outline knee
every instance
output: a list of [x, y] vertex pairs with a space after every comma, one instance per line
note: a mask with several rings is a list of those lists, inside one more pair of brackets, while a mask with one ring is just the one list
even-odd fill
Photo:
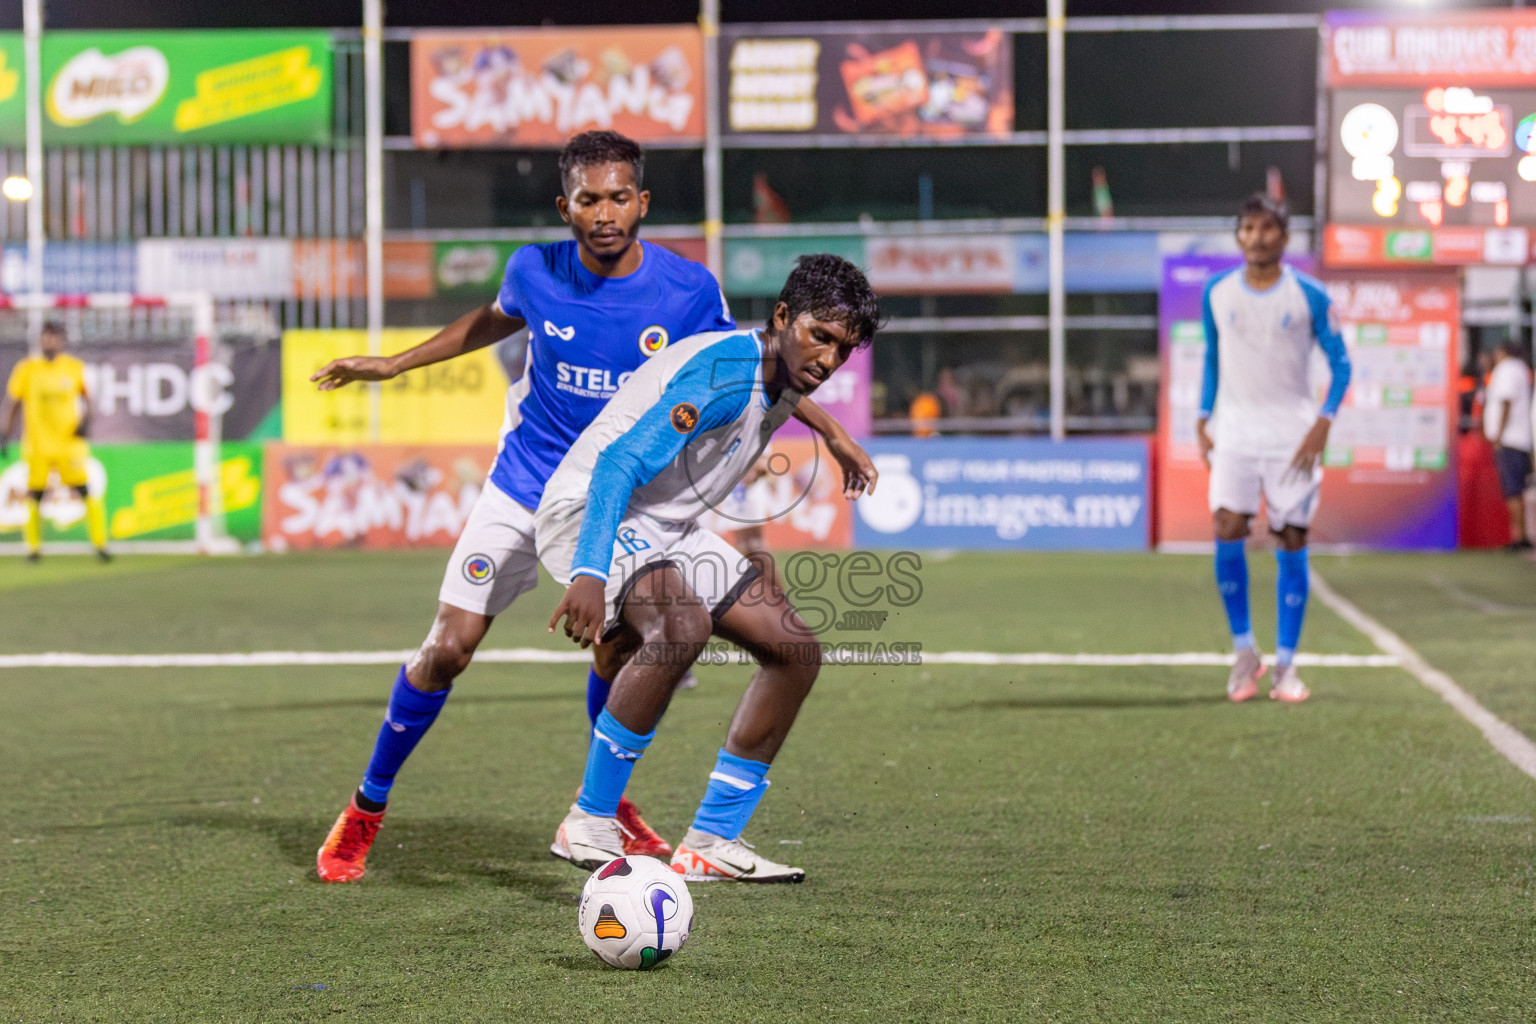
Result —
[[708, 641], [713, 629], [713, 621], [708, 611], [699, 603], [674, 601], [666, 607], [659, 620], [663, 641], [691, 646], [701, 650]]
[[[413, 679], [413, 684], [428, 692], [445, 689], [468, 668], [473, 658], [478, 643], [448, 632], [434, 634], [417, 653], [416, 664], [420, 670], [420, 681]], [[409, 673], [414, 677], [419, 673]]]

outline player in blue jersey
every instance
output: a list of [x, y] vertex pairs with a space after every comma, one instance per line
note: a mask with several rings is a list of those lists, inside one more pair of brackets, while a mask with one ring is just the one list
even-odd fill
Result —
[[[1245, 542], [1262, 497], [1276, 542], [1278, 619], [1275, 678], [1270, 698], [1295, 703], [1310, 696], [1293, 664], [1308, 597], [1307, 539], [1322, 480], [1321, 456], [1350, 379], [1351, 369], [1345, 345], [1334, 321], [1329, 298], [1320, 281], [1281, 265], [1288, 238], [1285, 204], [1259, 194], [1244, 203], [1236, 231], [1246, 265], [1214, 278], [1205, 289], [1203, 314], [1207, 348], [1197, 432], [1202, 454], [1210, 468], [1209, 500], [1216, 537], [1216, 576], [1234, 640], [1235, 658], [1228, 682], [1228, 698], [1238, 703], [1254, 697], [1265, 668], [1250, 627]], [[1319, 408], [1308, 373], [1314, 344], [1326, 355], [1332, 380]]]
[[552, 853], [588, 870], [623, 854], [623, 829], [616, 812], [634, 765], [650, 743], [674, 686], [714, 633], [749, 652], [760, 664], [734, 715], [692, 826], [672, 857], [673, 867], [692, 881], [799, 882], [805, 872], [761, 857], [739, 837], [768, 787], [766, 775], [820, 669], [821, 646], [772, 579], [697, 519], [730, 493], [769, 444], [773, 431], [856, 350], [871, 343], [879, 322], [878, 304], [862, 272], [838, 256], [817, 254], [796, 262], [765, 329], [708, 333], [682, 341], [638, 370], [576, 442], [550, 479], [534, 520], [540, 557], [553, 576], [570, 585], [549, 623], [580, 643], [618, 651], [621, 668], [594, 728], [581, 793], [557, 831]]
[[[493, 344], [525, 327], [531, 331], [524, 374], [508, 391], [505, 421], [494, 466], [448, 563], [431, 632], [411, 660], [400, 668], [364, 779], [317, 854], [317, 872], [324, 881], [346, 882], [361, 877], [397, 772], [440, 712], [455, 678], [467, 668], [494, 617], [537, 583], [533, 517], [547, 479], [568, 449], [632, 372], [681, 337], [735, 326], [716, 281], [703, 266], [636, 239], [650, 196], [643, 188], [643, 153], [634, 142], [614, 132], [589, 132], [572, 138], [559, 157], [564, 192], [555, 202], [574, 239], [519, 248], [510, 259], [498, 296], [421, 344], [392, 357], [351, 357], [331, 362], [312, 377], [324, 391], [355, 381], [380, 381]], [[824, 412], [808, 404], [798, 415], [826, 438], [829, 450], [849, 474], [873, 480], [873, 466], [857, 444]], [[670, 849], [629, 803], [623, 809], [632, 852], [665, 855]], [[588, 703], [593, 716], [601, 708], [615, 671], [599, 657], [588, 677]]]

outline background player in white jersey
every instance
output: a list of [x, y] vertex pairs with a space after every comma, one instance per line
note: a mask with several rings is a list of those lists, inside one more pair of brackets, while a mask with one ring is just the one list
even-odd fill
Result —
[[[1278, 548], [1276, 673], [1270, 698], [1297, 703], [1310, 696], [1293, 665], [1308, 596], [1307, 534], [1317, 507], [1322, 471], [1320, 459], [1351, 376], [1346, 348], [1332, 316], [1330, 301], [1321, 283], [1280, 263], [1288, 240], [1288, 216], [1284, 203], [1262, 194], [1246, 200], [1238, 219], [1237, 237], [1246, 265], [1213, 278], [1203, 295], [1206, 352], [1198, 432], [1201, 451], [1211, 470], [1209, 497], [1216, 535], [1216, 576], [1231, 628], [1236, 656], [1228, 683], [1228, 698], [1241, 702], [1253, 697], [1265, 669], [1250, 626], [1244, 544], [1261, 498]], [[1319, 409], [1308, 374], [1313, 344], [1320, 346], [1331, 370], [1331, 382]]]
[[579, 439], [550, 480], [535, 518], [540, 557], [554, 577], [570, 585], [549, 623], [551, 632], [563, 618], [568, 637], [621, 651], [624, 663], [595, 727], [580, 796], [557, 831], [551, 852], [587, 869], [621, 855], [621, 834], [615, 813], [634, 765], [650, 743], [675, 682], [713, 634], [740, 645], [760, 664], [734, 715], [692, 826], [672, 857], [673, 866], [691, 880], [801, 882], [804, 871], [762, 858], [739, 837], [768, 786], [766, 775], [821, 667], [821, 646], [770, 577], [714, 533], [698, 525], [699, 516], [726, 496], [754, 463], [803, 395], [816, 390], [857, 348], [870, 343], [879, 323], [878, 305], [862, 272], [836, 255], [803, 256], [791, 272], [765, 330], [710, 333], [689, 339], [638, 370]]
[[[431, 631], [411, 660], [399, 669], [364, 778], [317, 853], [317, 872], [324, 881], [345, 882], [361, 877], [397, 773], [443, 708], [453, 682], [468, 666], [495, 617], [538, 582], [533, 517], [546, 481], [566, 451], [633, 371], [678, 339], [704, 331], [735, 327], [717, 283], [707, 268], [637, 239], [650, 197], [643, 189], [644, 153], [635, 142], [613, 131], [593, 131], [574, 136], [558, 161], [564, 190], [555, 205], [575, 236], [567, 241], [522, 247], [512, 254], [496, 301], [476, 309], [420, 345], [389, 358], [355, 356], [333, 361], [312, 377], [326, 391], [353, 381], [383, 380], [496, 343], [526, 326], [531, 328], [524, 374], [508, 391], [507, 410], [495, 463], [448, 562]], [[850, 474], [874, 473], [872, 462], [832, 418], [807, 401], [798, 415], [826, 439], [829, 451]], [[671, 850], [628, 802], [621, 808], [631, 853], [664, 855]], [[588, 706], [595, 717], [616, 670], [598, 659], [588, 677]]]

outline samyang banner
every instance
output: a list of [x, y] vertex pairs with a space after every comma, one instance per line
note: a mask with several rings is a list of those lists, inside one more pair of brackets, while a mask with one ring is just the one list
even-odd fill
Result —
[[910, 32], [834, 31], [777, 35], [746, 27], [721, 31], [721, 71], [725, 134], [800, 133], [909, 136], [1006, 135], [1014, 129], [1012, 36], [999, 30], [919, 31]]
[[[327, 32], [297, 30], [48, 32], [42, 39], [44, 142], [58, 145], [216, 143], [327, 143], [331, 135], [332, 91], [332, 40]], [[5, 117], [4, 72], [0, 69], [0, 118]]]
[[626, 26], [599, 28], [420, 33], [411, 40], [411, 130], [417, 145], [426, 148], [513, 147], [561, 147], [573, 133], [609, 128], [642, 142], [702, 140], [704, 134], [703, 37], [696, 26]]
[[0, 139], [10, 140], [21, 140], [25, 138], [24, 63], [23, 37], [19, 32], [0, 32]]

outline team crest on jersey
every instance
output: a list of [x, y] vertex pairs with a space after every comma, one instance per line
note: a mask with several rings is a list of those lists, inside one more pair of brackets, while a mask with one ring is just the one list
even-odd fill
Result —
[[640, 350], [645, 357], [649, 358], [659, 353], [668, 345], [670, 340], [668, 331], [660, 325], [653, 325], [644, 329], [639, 336], [638, 342]]
[[690, 433], [697, 425], [699, 421], [699, 411], [692, 403], [684, 402], [673, 407], [670, 416], [670, 420], [675, 430], [681, 433]]
[[483, 554], [472, 554], [465, 559], [462, 570], [465, 578], [469, 583], [476, 585], [482, 585], [490, 581], [495, 573], [495, 563], [490, 557]]

